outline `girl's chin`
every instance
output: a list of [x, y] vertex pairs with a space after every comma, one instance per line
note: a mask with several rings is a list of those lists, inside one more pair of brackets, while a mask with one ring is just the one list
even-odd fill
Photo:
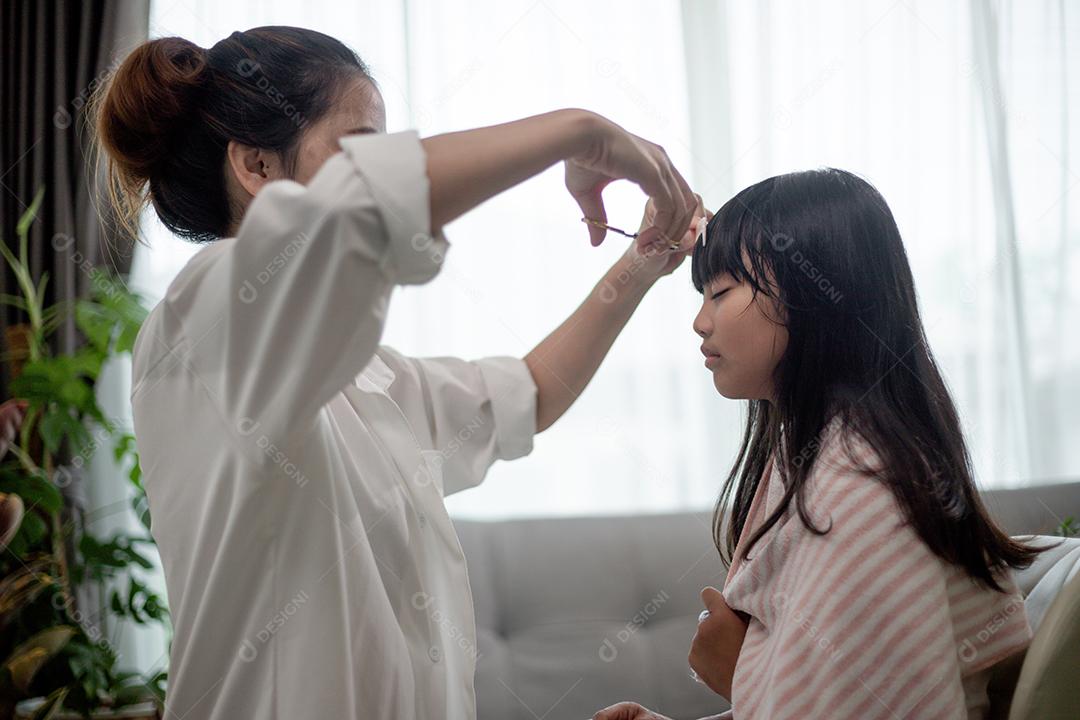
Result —
[[720, 371], [713, 369], [713, 380], [714, 386], [720, 395], [728, 399], [740, 399], [737, 392], [729, 384], [725, 382]]
[[735, 386], [724, 377], [722, 372], [718, 370], [713, 370], [713, 377], [714, 386], [719, 394], [726, 399], [735, 400], [746, 400], [754, 398], [755, 393], [750, 393], [744, 388]]

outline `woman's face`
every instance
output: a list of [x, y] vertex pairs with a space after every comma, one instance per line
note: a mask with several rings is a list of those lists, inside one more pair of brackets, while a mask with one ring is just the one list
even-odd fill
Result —
[[788, 334], [781, 320], [782, 314], [776, 302], [762, 293], [754, 297], [753, 288], [746, 282], [737, 282], [727, 273], [720, 275], [704, 287], [702, 306], [693, 322], [694, 331], [703, 338], [702, 349], [706, 368], [712, 372], [714, 385], [720, 394], [731, 399], [773, 399], [773, 373], [787, 346]]
[[382, 97], [375, 85], [358, 73], [356, 78], [348, 82], [332, 109], [317, 121], [306, 127], [298, 145], [295, 168], [293, 179], [303, 184], [307, 183], [328, 159], [342, 150], [338, 141], [342, 136], [351, 134], [384, 133], [386, 129], [385, 109]]

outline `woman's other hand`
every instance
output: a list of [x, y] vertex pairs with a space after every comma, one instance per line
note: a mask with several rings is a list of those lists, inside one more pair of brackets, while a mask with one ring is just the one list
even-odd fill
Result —
[[670, 274], [693, 252], [697, 236], [698, 221], [703, 217], [710, 220], [713, 214], [705, 209], [701, 197], [695, 193], [697, 203], [689, 225], [679, 242], [679, 249], [673, 250], [666, 245], [662, 245], [658, 248], [642, 247], [641, 236], [647, 229], [655, 224], [656, 209], [652, 199], [647, 200], [639, 230], [639, 238], [633, 241], [627, 253], [633, 263], [642, 263], [642, 269], [649, 275], [657, 278]]
[[700, 596], [709, 614], [700, 621], [692, 643], [688, 659], [691, 667], [697, 675], [710, 689], [730, 701], [735, 666], [746, 632], [748, 620], [728, 606], [722, 595], [715, 587], [705, 587]]
[[25, 412], [28, 406], [28, 401], [23, 399], [9, 399], [0, 405], [0, 457], [4, 456], [11, 444], [15, 442], [20, 427], [24, 418]]
[[[662, 147], [634, 135], [602, 116], [593, 114], [593, 131], [584, 150], [565, 161], [565, 183], [586, 217], [606, 223], [607, 217], [602, 196], [603, 189], [614, 180], [626, 179], [635, 183], [648, 195], [654, 206], [652, 222], [638, 238], [639, 248], [652, 247], [662, 248], [683, 237], [692, 217], [699, 207], [699, 200], [691, 191], [686, 181], [674, 166]], [[605, 229], [589, 225], [591, 243], [598, 246], [607, 234]]]
[[621, 702], [599, 711], [593, 716], [593, 720], [671, 720], [665, 716], [655, 713], [636, 703], [630, 702]]

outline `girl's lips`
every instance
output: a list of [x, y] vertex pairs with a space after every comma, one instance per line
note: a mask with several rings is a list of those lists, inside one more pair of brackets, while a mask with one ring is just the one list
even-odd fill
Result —
[[704, 363], [706, 367], [712, 369], [720, 360], [720, 355], [708, 355], [705, 359]]

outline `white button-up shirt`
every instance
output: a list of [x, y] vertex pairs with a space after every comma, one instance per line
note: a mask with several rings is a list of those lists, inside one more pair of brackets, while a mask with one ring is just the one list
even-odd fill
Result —
[[448, 245], [443, 236], [430, 237], [428, 182], [423, 148], [414, 132], [388, 135], [347, 137], [307, 187], [291, 181], [271, 182], [255, 196], [236, 235], [200, 250], [180, 272], [139, 333], [134, 352], [132, 397], [135, 433], [174, 626], [167, 700], [168, 717], [291, 720], [299, 718], [473, 718], [476, 645], [473, 605], [463, 556], [442, 496], [480, 483], [492, 462], [530, 453], [535, 429], [536, 385], [520, 358], [410, 358], [378, 343], [394, 285], [424, 283], [437, 274]]

